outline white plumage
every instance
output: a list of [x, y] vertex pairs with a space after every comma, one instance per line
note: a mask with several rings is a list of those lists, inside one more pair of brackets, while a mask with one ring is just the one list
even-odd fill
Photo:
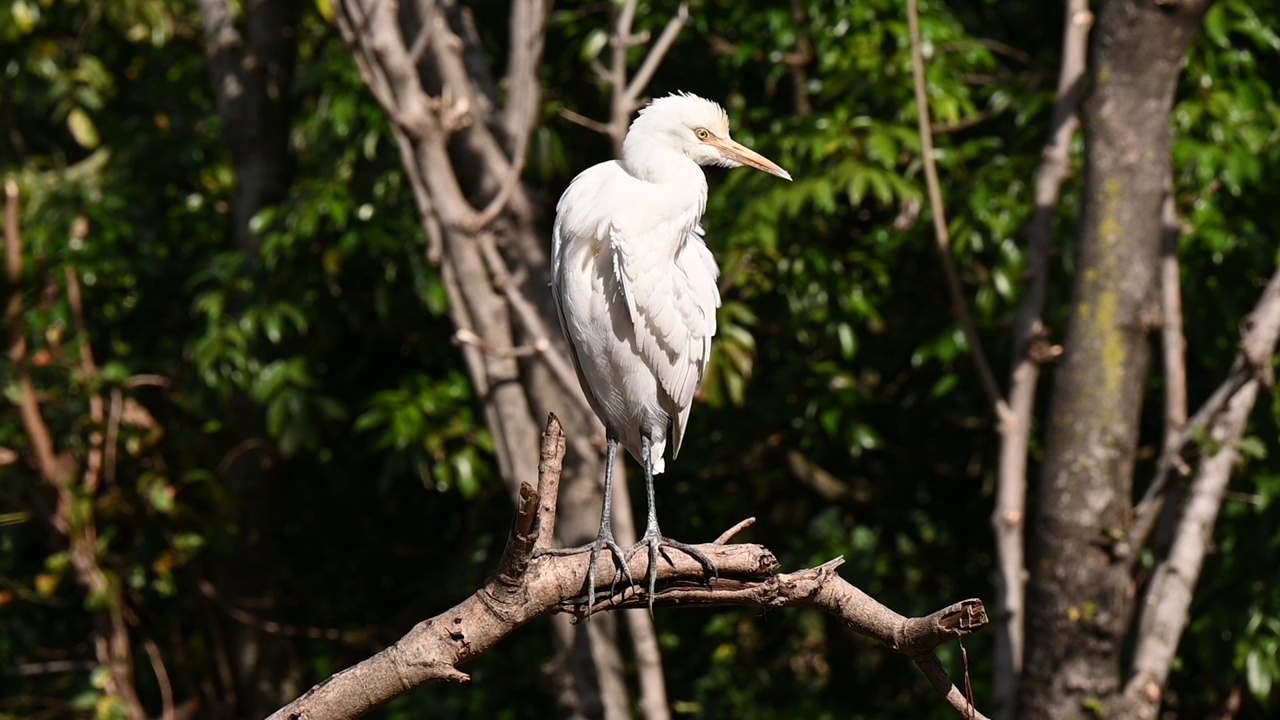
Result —
[[601, 531], [591, 550], [587, 603], [593, 604], [596, 560], [601, 549], [607, 546], [625, 572], [625, 557], [612, 538], [609, 515], [613, 462], [618, 442], [644, 466], [649, 508], [646, 535], [631, 553], [649, 547], [649, 600], [652, 605], [658, 548], [661, 544], [686, 551], [714, 573], [703, 554], [661, 536], [653, 503], [652, 475], [663, 472], [665, 448], [670, 440], [673, 458], [678, 454], [695, 393], [706, 371], [719, 303], [717, 263], [705, 244], [699, 221], [705, 209], [708, 189], [701, 165], [750, 166], [790, 180], [779, 166], [730, 139], [727, 115], [718, 104], [693, 95], [679, 94], [654, 100], [633, 123], [625, 139], [621, 159], [596, 165], [577, 175], [559, 201], [553, 232], [551, 287], [578, 376], [589, 403], [606, 428], [609, 448]]

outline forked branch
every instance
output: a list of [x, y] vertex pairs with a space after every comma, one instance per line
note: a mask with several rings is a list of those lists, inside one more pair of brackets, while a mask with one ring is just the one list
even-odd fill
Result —
[[[535, 618], [562, 611], [580, 617], [617, 608], [643, 607], [647, 600], [631, 586], [589, 608], [582, 607], [587, 555], [557, 556], [536, 552], [550, 547], [566, 438], [558, 420], [552, 415], [543, 434], [537, 490], [523, 482], [512, 529], [497, 572], [477, 592], [449, 610], [418, 624], [394, 645], [324, 681], [272, 715], [273, 719], [321, 720], [357, 717], [421, 685], [442, 681], [464, 682], [470, 679], [458, 666], [490, 650], [496, 643]], [[924, 617], [908, 618], [892, 611], [841, 578], [836, 571], [842, 559], [790, 573], [779, 573], [779, 562], [769, 550], [758, 545], [712, 543], [699, 546], [716, 567], [717, 577], [708, 582], [699, 563], [680, 553], [659, 568], [657, 607], [709, 606], [810, 607], [832, 614], [851, 630], [878, 641], [915, 661], [932, 685], [963, 718], [983, 718], [953, 684], [934, 654], [941, 645], [979, 630], [988, 622], [984, 607], [976, 598], [959, 602]], [[644, 587], [647, 559], [638, 555], [629, 569], [638, 587]], [[610, 559], [601, 557], [598, 584], [608, 587], [616, 575]]]

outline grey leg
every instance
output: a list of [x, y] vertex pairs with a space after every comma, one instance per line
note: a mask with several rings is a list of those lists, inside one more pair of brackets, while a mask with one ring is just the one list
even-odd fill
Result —
[[660, 530], [656, 516], [656, 510], [650, 439], [647, 435], [642, 438], [642, 451], [646, 485], [647, 507], [647, 521], [645, 534], [627, 556], [635, 555], [641, 547], [647, 547], [649, 552], [648, 575], [648, 607], [651, 617], [655, 593], [658, 558], [661, 547], [669, 547], [681, 551], [698, 561], [710, 577], [717, 576], [716, 569], [704, 553], [690, 545], [672, 540], [663, 536]]

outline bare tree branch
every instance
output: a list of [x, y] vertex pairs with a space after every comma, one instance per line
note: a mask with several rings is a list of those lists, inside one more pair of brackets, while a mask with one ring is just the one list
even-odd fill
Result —
[[503, 115], [504, 127], [513, 159], [522, 164], [530, 134], [537, 125], [540, 111], [541, 89], [537, 76], [545, 40], [545, 26], [550, 7], [549, 0], [513, 0], [510, 21], [511, 39], [507, 74], [503, 84], [507, 91], [507, 100]]
[[[510, 633], [535, 618], [561, 611], [581, 617], [619, 607], [645, 607], [646, 601], [634, 585], [590, 608], [581, 606], [587, 553], [567, 557], [535, 552], [548, 544], [553, 527], [564, 435], [558, 421], [552, 416], [543, 435], [538, 490], [522, 483], [511, 533], [496, 574], [477, 592], [453, 608], [415, 626], [394, 645], [316, 685], [304, 695], [272, 715], [272, 719], [301, 718], [320, 720], [357, 717], [419, 686], [438, 681], [464, 682], [470, 678], [457, 667], [485, 652]], [[708, 544], [699, 546], [717, 568], [717, 577], [708, 582], [699, 563], [679, 553], [659, 569], [659, 607], [746, 605], [763, 608], [810, 607], [832, 614], [852, 631], [878, 641], [915, 661], [935, 688], [963, 717], [983, 718], [954, 686], [933, 653], [941, 645], [979, 630], [988, 622], [981, 601], [965, 600], [923, 617], [906, 619], [846, 582], [836, 572], [840, 558], [813, 568], [783, 574], [774, 555], [761, 546]], [[611, 561], [603, 559], [598, 569], [601, 585], [609, 585], [616, 575]], [[642, 586], [648, 560], [637, 556], [629, 570]]]
[[1122, 701], [1122, 717], [1146, 720], [1158, 716], [1165, 684], [1182, 634], [1188, 624], [1190, 603], [1205, 557], [1211, 546], [1213, 530], [1229, 480], [1239, 458], [1237, 446], [1243, 437], [1263, 376], [1259, 369], [1261, 360], [1268, 369], [1280, 335], [1280, 273], [1279, 269], [1271, 279], [1248, 321], [1248, 327], [1235, 365], [1254, 369], [1252, 374], [1229, 399], [1207, 427], [1209, 436], [1216, 447], [1202, 460], [1190, 488], [1189, 497], [1181, 513], [1169, 553], [1156, 567], [1140, 610], [1140, 619], [1130, 676]]
[[[18, 392], [20, 413], [24, 429], [34, 449], [40, 477], [56, 499], [55, 507], [47, 518], [50, 525], [67, 545], [67, 555], [76, 578], [90, 597], [102, 598], [103, 602], [93, 613], [95, 628], [91, 637], [98, 663], [108, 671], [105, 691], [119, 697], [130, 720], [143, 720], [147, 716], [136, 691], [130, 635], [118, 586], [112, 584], [99, 562], [97, 529], [92, 517], [76, 511], [72, 486], [76, 459], [68, 453], [58, 453], [52, 433], [44, 418], [35, 386], [27, 366], [27, 346], [22, 324], [22, 254], [19, 212], [19, 188], [14, 181], [5, 184], [5, 221], [6, 271], [12, 290], [5, 314], [12, 341], [8, 355]], [[97, 475], [86, 475], [83, 492], [91, 493], [96, 486]]]
[[1017, 422], [996, 383], [975, 326], [964, 295], [951, 253], [949, 235], [934, 156], [924, 72], [924, 63], [921, 51], [917, 0], [908, 0], [907, 10], [911, 45], [917, 114], [922, 147], [922, 159], [925, 171], [927, 189], [934, 221], [935, 237], [953, 312], [959, 321], [984, 390], [1002, 426]]
[[[6, 197], [5, 216], [6, 270], [11, 292], [6, 311], [6, 319], [10, 337], [9, 359], [20, 396], [19, 407], [24, 427], [36, 456], [36, 463], [46, 483], [56, 487], [65, 481], [60, 470], [60, 461], [55, 450], [52, 437], [41, 415], [34, 386], [26, 367], [27, 342], [22, 324], [23, 312], [22, 278], [23, 266], [21, 232], [19, 216], [19, 189], [17, 183], [11, 180], [5, 183]], [[59, 532], [65, 533], [70, 529], [59, 526]]]
[[690, 17], [687, 2], [682, 2], [646, 55], [635, 75], [628, 80], [627, 51], [648, 41], [647, 34], [635, 35], [630, 31], [639, 0], [625, 0], [616, 17], [609, 41], [611, 52], [610, 66], [606, 68], [597, 61], [592, 61], [596, 74], [610, 84], [610, 117], [608, 122], [599, 122], [568, 109], [560, 110], [561, 116], [574, 123], [609, 136], [615, 156], [620, 156], [624, 139], [633, 114], [641, 105], [641, 98], [653, 76]]
[[[91, 393], [88, 398], [89, 418], [95, 428], [89, 432], [89, 447], [85, 461], [83, 485], [88, 493], [96, 492], [103, 478], [105, 458], [105, 436], [101, 429], [105, 421], [105, 402], [99, 393]], [[65, 269], [66, 288], [67, 298], [76, 331], [80, 370], [88, 378], [94, 377], [99, 373], [93, 354], [84, 317], [82, 294], [77, 272], [73, 266], [68, 265]], [[73, 234], [75, 226], [80, 223], [73, 223]]]
[[1183, 326], [1178, 250], [1180, 231], [1173, 193], [1171, 188], [1165, 198], [1162, 213], [1162, 222], [1164, 230], [1161, 259], [1161, 286], [1162, 346], [1164, 367], [1165, 401], [1165, 443], [1171, 442], [1187, 421], [1187, 384], [1185, 360], [1185, 341]]
[[1157, 520], [1168, 501], [1171, 479], [1180, 472], [1177, 467], [1185, 464], [1184, 454], [1191, 448], [1197, 435], [1212, 426], [1240, 392], [1251, 382], [1257, 380], [1268, 386], [1273, 382], [1270, 360], [1275, 343], [1269, 340], [1270, 302], [1276, 302], [1272, 295], [1279, 291], [1280, 274], [1279, 270], [1268, 284], [1261, 299], [1251, 315], [1248, 328], [1240, 343], [1240, 350], [1227, 377], [1196, 412], [1166, 444], [1157, 463], [1155, 477], [1134, 509], [1134, 518], [1126, 543], [1121, 547], [1131, 568], [1149, 541]]
[[607, 135], [609, 134], [610, 130], [609, 126], [605, 123], [600, 122], [580, 114], [568, 108], [562, 108], [559, 112], [560, 116], [569, 121], [596, 132]]
[[687, 1], [678, 6], [676, 13], [668, 22], [632, 78], [626, 85], [624, 96], [632, 107], [625, 113], [629, 116], [638, 106], [639, 98], [644, 92], [660, 64], [678, 36], [689, 16]]
[[176, 716], [172, 685], [161, 653], [156, 643], [148, 637], [142, 642], [150, 662], [159, 687], [162, 709], [159, 720], [176, 720]]
[[1026, 231], [1027, 249], [1023, 292], [1015, 324], [1013, 341], [1014, 355], [1007, 398], [1015, 421], [1002, 426], [996, 505], [992, 516], [999, 566], [1000, 591], [997, 604], [996, 643], [994, 686], [996, 717], [1003, 720], [1013, 720], [1024, 651], [1026, 574], [1025, 541], [1028, 454], [1041, 362], [1046, 356], [1047, 335], [1042, 318], [1047, 286], [1048, 260], [1051, 252], [1052, 226], [1063, 184], [1069, 172], [1069, 146], [1079, 126], [1078, 112], [1085, 69], [1088, 33], [1093, 21], [1087, 0], [1067, 0], [1065, 11], [1062, 58], [1049, 138], [1043, 150], [1035, 186], [1035, 211]]

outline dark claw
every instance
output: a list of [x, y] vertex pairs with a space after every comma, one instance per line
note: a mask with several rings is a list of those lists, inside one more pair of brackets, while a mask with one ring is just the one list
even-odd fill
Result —
[[592, 543], [570, 548], [551, 548], [534, 551], [534, 556], [546, 555], [553, 556], [567, 556], [580, 554], [586, 552], [590, 553], [587, 579], [587, 607], [589, 611], [595, 604], [596, 575], [598, 558], [602, 549], [608, 548], [613, 558], [616, 571], [610, 591], [611, 596], [616, 593], [619, 576], [626, 578], [629, 586], [634, 584], [627, 562], [628, 556], [614, 539], [611, 532], [601, 533]]
[[652, 616], [656, 585], [657, 566], [659, 553], [663, 555], [669, 564], [674, 565], [669, 555], [661, 549], [669, 548], [683, 552], [699, 562], [710, 578], [714, 578], [718, 576], [716, 569], [707, 556], [694, 546], [664, 537], [655, 529], [650, 529], [632, 549], [627, 554], [628, 560], [643, 548], [647, 547], [649, 551], [647, 594], [649, 611]]
[[615, 593], [619, 575], [625, 576], [629, 585], [634, 585], [634, 581], [630, 573], [625, 553], [613, 538], [611, 531], [607, 536], [603, 534], [597, 537], [596, 541], [589, 546], [591, 551], [587, 577], [588, 594], [587, 599], [587, 606], [588, 614], [595, 604], [595, 598], [597, 563], [601, 549], [608, 548], [613, 558], [615, 566], [615, 574], [610, 591], [611, 595]]

